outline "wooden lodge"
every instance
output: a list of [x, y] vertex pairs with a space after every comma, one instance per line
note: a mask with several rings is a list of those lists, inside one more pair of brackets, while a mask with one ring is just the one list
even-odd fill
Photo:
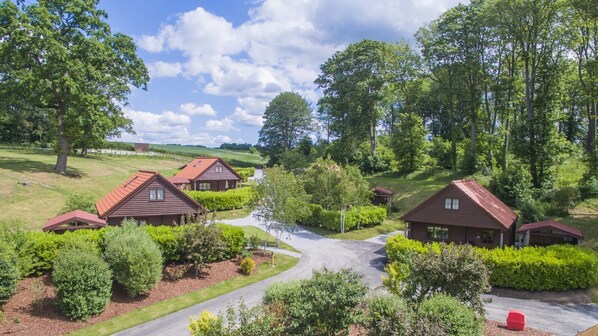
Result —
[[584, 238], [581, 230], [553, 220], [545, 220], [545, 221], [530, 223], [522, 225], [517, 231], [520, 235], [520, 240], [524, 246], [544, 246], [558, 244], [571, 244], [576, 245]]
[[176, 175], [169, 180], [183, 190], [224, 191], [237, 188], [241, 180], [241, 176], [222, 159], [213, 157], [209, 158], [198, 157], [194, 159], [187, 165]]

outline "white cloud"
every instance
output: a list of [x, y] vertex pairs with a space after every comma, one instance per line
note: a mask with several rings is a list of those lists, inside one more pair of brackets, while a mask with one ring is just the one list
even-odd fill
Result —
[[234, 121], [228, 117], [223, 118], [225, 119], [220, 120], [216, 120], [212, 119], [207, 121], [205, 126], [207, 130], [211, 130], [225, 132], [233, 130], [238, 131], [238, 128], [234, 127]]
[[188, 115], [199, 115], [214, 116], [217, 114], [213, 107], [209, 104], [204, 104], [200, 106], [190, 102], [191, 103], [185, 103], [180, 105], [180, 111]]
[[261, 127], [263, 124], [263, 119], [261, 115], [257, 115], [251, 114], [246, 110], [239, 107], [237, 107], [234, 112], [230, 117], [230, 118], [243, 124], [249, 126], [257, 126]]
[[170, 77], [175, 77], [182, 73], [182, 65], [178, 62], [171, 63], [160, 61], [148, 64], [148, 70], [151, 78]]

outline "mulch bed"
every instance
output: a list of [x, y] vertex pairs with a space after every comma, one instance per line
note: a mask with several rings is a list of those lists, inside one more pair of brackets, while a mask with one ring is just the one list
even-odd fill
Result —
[[[104, 312], [91, 318], [85, 322], [72, 321], [62, 315], [53, 302], [56, 293], [48, 274], [38, 278], [26, 278], [21, 281], [17, 293], [10, 298], [2, 308], [6, 321], [0, 325], [0, 335], [61, 335], [132, 311], [161, 301], [201, 289], [241, 275], [238, 261], [228, 260], [211, 264], [209, 269], [205, 269], [203, 273], [196, 277], [193, 271], [188, 272], [179, 280], [173, 281], [163, 280], [158, 283], [156, 288], [147, 295], [130, 298], [122, 287], [114, 284], [112, 298]], [[253, 257], [257, 265], [270, 260], [270, 255], [257, 252]]]
[[485, 324], [485, 329], [484, 336], [494, 336], [498, 335], [505, 336], [549, 336], [554, 335], [547, 332], [529, 328], [527, 328], [523, 331], [513, 331], [506, 329], [506, 322], [501, 323], [495, 321], [487, 320]]

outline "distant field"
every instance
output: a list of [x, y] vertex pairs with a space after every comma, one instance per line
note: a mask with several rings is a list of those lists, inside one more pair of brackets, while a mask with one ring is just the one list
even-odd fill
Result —
[[[64, 204], [66, 197], [71, 193], [88, 193], [98, 200], [118, 185], [125, 179], [139, 169], [155, 170], [166, 176], [172, 176], [183, 163], [172, 159], [143, 157], [139, 156], [123, 157], [104, 155], [89, 155], [89, 157], [69, 156], [68, 161], [68, 173], [78, 177], [61, 176], [52, 172], [56, 159], [56, 155], [47, 151], [0, 149], [0, 220], [20, 219], [28, 227], [34, 229], [41, 229], [44, 223], [50, 218], [56, 216]], [[31, 185], [25, 186], [17, 183], [21, 181], [30, 181]]]
[[259, 154], [253, 154], [249, 152], [209, 148], [196, 147], [192, 146], [170, 145], [152, 144], [149, 149], [156, 149], [169, 152], [175, 155], [196, 156], [213, 156], [222, 158], [228, 163], [233, 166], [241, 167], [260, 166], [267, 162], [261, 158]]

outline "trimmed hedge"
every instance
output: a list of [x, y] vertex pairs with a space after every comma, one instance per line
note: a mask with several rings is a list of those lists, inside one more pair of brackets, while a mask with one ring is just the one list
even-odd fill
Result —
[[433, 335], [438, 334], [445, 334], [457, 336], [473, 336], [482, 335], [483, 325], [482, 326], [483, 319], [477, 318], [473, 309], [469, 308], [463, 304], [457, 299], [447, 295], [441, 294], [437, 294], [421, 302], [416, 315], [417, 325], [425, 326], [424, 333]]
[[241, 187], [243, 188], [232, 189], [225, 191], [186, 191], [187, 194], [210, 211], [222, 211], [242, 208], [248, 204], [252, 196], [253, 191], [251, 187]]
[[0, 301], [10, 296], [16, 292], [18, 282], [20, 278], [20, 272], [17, 266], [17, 256], [13, 248], [7, 243], [1, 240], [0, 241]]
[[249, 177], [253, 176], [255, 173], [255, 167], [248, 167], [246, 168], [234, 168], [234, 169], [241, 177], [243, 182], [245, 182], [247, 181]]
[[[598, 283], [598, 254], [590, 249], [569, 245], [553, 245], [546, 247], [526, 247], [519, 249], [511, 247], [490, 249], [480, 248], [475, 248], [491, 271], [490, 283], [495, 286], [536, 291], [544, 290], [561, 291], [580, 288], [588, 288]], [[427, 253], [430, 249], [438, 253], [441, 243], [429, 243], [425, 245], [418, 241], [408, 239], [402, 236], [395, 236], [388, 239], [386, 246], [387, 254], [391, 262], [400, 262], [406, 260], [412, 253]]]
[[[382, 224], [386, 217], [387, 213], [385, 208], [376, 206], [357, 206], [346, 211], [345, 232], [358, 227], [368, 227]], [[301, 223], [310, 226], [321, 226], [334, 231], [340, 231], [340, 211], [323, 209], [319, 204], [310, 204], [309, 208], [312, 215], [307, 218], [302, 219]]]
[[215, 225], [221, 230], [220, 238], [226, 245], [226, 250], [224, 254], [224, 259], [232, 258], [240, 254], [244, 247], [245, 243], [245, 237], [244, 232], [242, 228], [227, 224], [220, 223]]
[[182, 235], [184, 226], [155, 226], [147, 225], [145, 229], [154, 242], [157, 244], [161, 252], [165, 262], [175, 262], [181, 260], [182, 256], [181, 248]]

